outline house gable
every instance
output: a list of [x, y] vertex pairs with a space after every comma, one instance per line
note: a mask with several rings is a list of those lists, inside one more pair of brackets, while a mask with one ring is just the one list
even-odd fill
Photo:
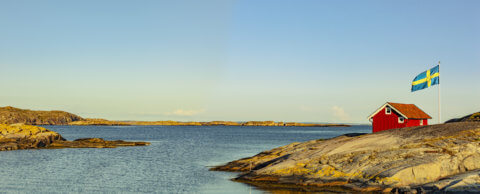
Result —
[[395, 108], [395, 109], [399, 111], [407, 117], [407, 118], [412, 119], [431, 119], [431, 116], [430, 116], [414, 104], [404, 104], [398, 103], [386, 102], [391, 106]]
[[[409, 120], [404, 117], [400, 114], [396, 110], [392, 109], [391, 114], [387, 114], [385, 110], [389, 107], [387, 106], [386, 106], [376, 113], [371, 119], [372, 123], [372, 128], [373, 132], [377, 132], [389, 129], [406, 127], [409, 122]], [[400, 121], [403, 120], [403, 122]]]
[[391, 108], [393, 110], [398, 114], [407, 119], [409, 118], [403, 114], [398, 110], [395, 107], [391, 106], [388, 102], [386, 103], [379, 108], [367, 118], [370, 120], [372, 118], [381, 111], [385, 111], [384, 110], [387, 106]]

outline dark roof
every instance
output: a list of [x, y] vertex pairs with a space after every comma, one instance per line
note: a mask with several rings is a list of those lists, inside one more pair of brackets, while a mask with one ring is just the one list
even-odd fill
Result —
[[431, 119], [432, 117], [427, 114], [415, 105], [413, 104], [405, 104], [388, 102], [388, 104], [405, 116], [409, 119]]

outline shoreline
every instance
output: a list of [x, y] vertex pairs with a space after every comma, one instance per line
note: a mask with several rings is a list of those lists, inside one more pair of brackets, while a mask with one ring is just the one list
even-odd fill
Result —
[[158, 121], [120, 121], [95, 118], [84, 118], [68, 112], [62, 111], [42, 111], [23, 109], [8, 106], [6, 107], [0, 107], [0, 124], [13, 124], [22, 123], [28, 125], [89, 125], [112, 126], [138, 126], [149, 125], [172, 126], [272, 126], [295, 127], [349, 127], [352, 125], [344, 124], [331, 124], [313, 123], [291, 122], [260, 121], [218, 121], [174, 121], [170, 120]]
[[236, 160], [223, 165], [209, 168], [213, 171], [227, 171], [240, 173], [233, 181], [251, 185], [268, 190], [277, 189], [297, 191], [354, 192], [457, 192], [465, 191], [474, 192], [480, 191], [475, 185], [480, 184], [480, 137], [480, 122], [463, 122], [461, 123], [454, 123], [395, 129], [370, 134], [344, 135], [328, 139], [321, 139], [298, 143], [293, 143], [262, 152], [256, 155]]
[[[364, 188], [344, 181], [332, 182], [321, 184], [296, 183], [295, 182], [289, 183], [279, 183], [275, 181], [256, 181], [246, 180], [234, 178], [232, 181], [241, 183], [253, 186], [259, 189], [259, 190], [272, 191], [278, 190], [279, 191], [305, 192], [326, 192], [343, 193], [362, 192], [360, 193], [371, 192], [382, 192], [382, 191], [386, 192], [389, 191], [379, 187], [370, 187]], [[281, 178], [279, 177], [270, 177], [273, 178]]]
[[234, 121], [217, 121], [201, 122], [193, 121], [189, 122], [177, 121], [112, 121], [100, 119], [87, 119], [83, 121], [77, 121], [71, 122], [65, 125], [76, 125], [80, 126], [85, 125], [115, 126], [237, 126], [241, 127], [246, 126], [256, 126], [279, 127], [349, 127], [352, 125], [342, 124], [323, 124], [311, 123], [289, 122], [260, 121], [232, 122]]

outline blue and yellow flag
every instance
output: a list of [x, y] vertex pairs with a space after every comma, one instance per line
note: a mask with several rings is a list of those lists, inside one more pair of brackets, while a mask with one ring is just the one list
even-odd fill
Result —
[[412, 83], [412, 87], [411, 90], [412, 92], [423, 89], [427, 88], [433, 85], [439, 84], [439, 65], [438, 65], [424, 72], [423, 72], [416, 76]]

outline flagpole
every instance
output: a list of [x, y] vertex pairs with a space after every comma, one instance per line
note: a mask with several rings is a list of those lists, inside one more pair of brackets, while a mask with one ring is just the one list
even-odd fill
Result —
[[[441, 101], [440, 97], [441, 99], [440, 94], [440, 76], [438, 78], [439, 82], [438, 87], [438, 124], [442, 123], [441, 122]], [[438, 61], [438, 71], [440, 75], [440, 62], [440, 61]]]

